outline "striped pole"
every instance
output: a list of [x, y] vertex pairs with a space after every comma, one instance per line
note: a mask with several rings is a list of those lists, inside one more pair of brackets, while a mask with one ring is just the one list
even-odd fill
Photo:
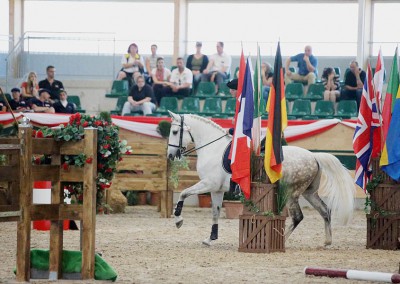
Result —
[[330, 269], [328, 268], [306, 267], [304, 270], [305, 274], [308, 275], [327, 277], [336, 278], [342, 278], [354, 280], [361, 280], [382, 282], [389, 283], [400, 283], [400, 274], [390, 273], [375, 272], [355, 270]]

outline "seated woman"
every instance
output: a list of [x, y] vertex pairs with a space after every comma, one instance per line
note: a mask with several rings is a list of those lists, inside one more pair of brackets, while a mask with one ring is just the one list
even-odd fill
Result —
[[201, 80], [204, 69], [206, 69], [209, 61], [207, 56], [201, 53], [202, 43], [203, 42], [196, 42], [196, 53], [189, 56], [186, 63], [186, 67], [193, 72], [193, 85], [195, 92], [197, 89], [198, 84]]
[[26, 81], [21, 84], [21, 91], [23, 99], [26, 100], [33, 98], [39, 98], [38, 92], [39, 90], [39, 85], [37, 80], [37, 76], [35, 72], [29, 72], [28, 76]]
[[268, 101], [269, 94], [271, 83], [272, 85], [272, 80], [273, 76], [272, 67], [269, 63], [265, 62], [264, 61], [261, 65], [261, 72], [263, 88], [263, 97], [266, 102]]
[[325, 88], [324, 95], [324, 100], [328, 101], [332, 101], [335, 104], [336, 100], [340, 95], [340, 87], [339, 76], [336, 75], [334, 69], [330, 67], [328, 67], [324, 69], [322, 76], [322, 82]]
[[137, 76], [143, 73], [144, 67], [144, 61], [143, 57], [138, 54], [138, 46], [134, 43], [132, 43], [128, 48], [127, 52], [129, 52], [127, 54], [123, 55], [121, 60], [122, 68], [120, 72], [118, 74], [117, 80], [122, 80], [126, 78], [131, 82], [132, 78], [135, 83], [136, 81]]
[[165, 96], [168, 83], [171, 75], [171, 71], [167, 68], [166, 68], [164, 64], [164, 60], [162, 57], [158, 57], [156, 65], [157, 67], [152, 70], [151, 73], [153, 84], [153, 88], [155, 97], [158, 105], [160, 104], [161, 98]]

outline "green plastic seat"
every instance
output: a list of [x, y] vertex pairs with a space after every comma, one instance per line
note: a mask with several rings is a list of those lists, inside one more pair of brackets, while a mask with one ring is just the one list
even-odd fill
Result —
[[285, 90], [285, 96], [287, 100], [291, 101], [302, 98], [304, 93], [303, 89], [303, 85], [300, 83], [290, 83], [286, 85]]
[[210, 96], [215, 95], [215, 83], [213, 82], [200, 82], [197, 89], [196, 96]]
[[127, 80], [114, 80], [112, 85], [111, 92], [112, 93], [106, 94], [106, 97], [113, 98], [114, 98], [122, 96], [127, 96], [129, 92], [129, 84]]
[[299, 99], [294, 101], [292, 111], [290, 114], [290, 116], [295, 116], [296, 118], [300, 118], [304, 116], [311, 115], [311, 104], [310, 100], [305, 100]]
[[331, 119], [334, 115], [335, 109], [334, 111], [334, 106], [333, 102], [329, 101], [325, 101], [321, 100], [323, 101], [317, 101], [313, 115], [318, 117], [319, 118], [327, 118], [331, 117]]
[[173, 112], [177, 112], [178, 110], [178, 99], [175, 97], [162, 97], [161, 99], [159, 108], [153, 113], [156, 114], [168, 114], [168, 110], [172, 111]]
[[239, 65], [237, 68], [236, 66], [233, 77], [234, 79], [238, 79], [238, 76], [237, 76], [239, 69]]
[[340, 67], [335, 67], [333, 68], [334, 70], [336, 75], [340, 78], [341, 74], [341, 70]]
[[196, 114], [200, 113], [200, 102], [199, 98], [195, 97], [185, 97], [183, 100], [181, 108], [179, 112], [177, 113], [191, 113]]
[[307, 93], [304, 97], [304, 99], [308, 99], [314, 101], [323, 100], [323, 94], [325, 90], [325, 88], [323, 84], [312, 84], [308, 87], [308, 91]]
[[74, 104], [75, 104], [76, 111], [80, 113], [86, 113], [86, 110], [82, 109], [81, 106], [80, 97], [78, 96], [71, 95], [67, 97], [68, 102], [70, 102]]
[[221, 83], [220, 85], [219, 83], [218, 91], [218, 95], [223, 96], [231, 96], [229, 87], [225, 84], [227, 83]]
[[224, 113], [230, 116], [234, 116], [235, 114], [236, 102], [236, 98], [229, 98], [226, 102]]
[[125, 103], [126, 102], [127, 102], [128, 97], [126, 96], [124, 97], [118, 97], [117, 104], [116, 103], [116, 108], [114, 110], [110, 111], [110, 114], [113, 115], [121, 115], [122, 109]]
[[354, 117], [358, 117], [357, 104], [355, 100], [342, 100], [338, 102], [337, 114], [334, 116], [336, 117], [344, 119], [348, 119]]
[[207, 115], [211, 115], [218, 114], [222, 113], [222, 106], [221, 99], [219, 98], [206, 98], [204, 104], [202, 113]]

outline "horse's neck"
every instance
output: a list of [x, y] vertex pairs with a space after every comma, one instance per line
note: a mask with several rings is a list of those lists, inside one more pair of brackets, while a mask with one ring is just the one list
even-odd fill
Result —
[[[189, 123], [191, 129], [190, 131], [193, 137], [194, 143], [196, 147], [196, 148], [201, 147], [213, 141], [214, 140], [219, 138], [225, 135], [224, 131], [222, 131], [216, 126], [212, 125], [212, 123], [209, 123], [192, 117], [188, 117]], [[210, 146], [212, 145], [211, 143]]]

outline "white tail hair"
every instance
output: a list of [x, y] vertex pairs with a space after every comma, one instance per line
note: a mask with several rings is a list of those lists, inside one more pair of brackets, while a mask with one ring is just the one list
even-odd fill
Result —
[[331, 211], [339, 220], [343, 225], [347, 224], [351, 221], [354, 209], [355, 186], [354, 181], [348, 171], [335, 156], [327, 153], [313, 153], [322, 171], [322, 176], [325, 176], [320, 180], [324, 183], [319, 186], [323, 189], [324, 196], [326, 193], [327, 199], [327, 205]]

